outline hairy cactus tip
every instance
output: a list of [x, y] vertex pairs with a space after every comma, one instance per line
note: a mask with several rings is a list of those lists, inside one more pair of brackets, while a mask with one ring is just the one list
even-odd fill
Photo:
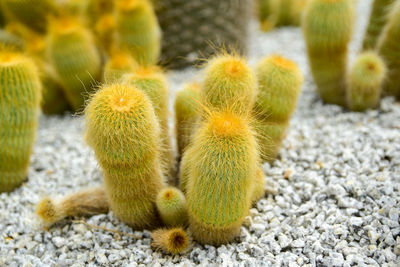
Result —
[[37, 129], [39, 112], [42, 90], [38, 71], [33, 61], [29, 58], [17, 52], [11, 51], [6, 46], [0, 49], [0, 120], [1, 125], [0, 130], [0, 192], [10, 192], [20, 185], [27, 179], [29, 162], [32, 151]]
[[127, 84], [116, 83], [109, 85], [104, 85], [91, 99], [86, 109], [86, 140], [93, 149], [103, 171], [106, 191], [111, 209], [119, 219], [137, 229], [151, 228], [159, 224], [155, 202], [157, 195], [164, 186], [164, 179], [162, 173], [160, 154], [160, 127], [150, 100], [144, 92], [136, 87]]
[[191, 144], [185, 152], [182, 164], [187, 166], [186, 177], [181, 177], [186, 185], [186, 192], [190, 229], [195, 240], [205, 244], [223, 244], [231, 241], [239, 234], [241, 225], [250, 208], [255, 192], [257, 170], [260, 164], [256, 140], [247, 118], [231, 112], [211, 112], [198, 128]]
[[190, 249], [191, 245], [191, 239], [189, 235], [185, 231], [183, 228], [173, 228], [171, 229], [159, 229], [152, 232], [152, 246], [165, 252], [166, 253], [175, 254], [179, 254], [184, 253]]
[[201, 96], [202, 101], [205, 106], [222, 111], [228, 108], [239, 114], [245, 114], [250, 111], [256, 99], [257, 91], [256, 78], [246, 60], [243, 58], [234, 54], [229, 54], [225, 52], [220, 55], [210, 59], [205, 68], [205, 78], [202, 85]]

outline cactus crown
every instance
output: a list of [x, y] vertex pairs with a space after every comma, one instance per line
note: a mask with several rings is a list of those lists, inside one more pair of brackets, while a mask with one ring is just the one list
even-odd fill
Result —
[[136, 65], [136, 63], [131, 57], [129, 53], [121, 52], [114, 52], [110, 58], [109, 64], [111, 65], [109, 67], [113, 69], [127, 69], [131, 67]]
[[116, 24], [115, 18], [113, 14], [106, 14], [101, 16], [96, 24], [96, 31], [100, 33], [104, 33], [110, 31], [114, 29]]
[[386, 68], [383, 62], [375, 52], [369, 51], [371, 52], [366, 52], [360, 55], [357, 59], [355, 63], [354, 62], [355, 65], [353, 69], [357, 70], [357, 73], [353, 73], [353, 75], [355, 75], [359, 77], [361, 82], [363, 78], [366, 83], [370, 82], [369, 79], [373, 79], [373, 80], [377, 79], [380, 80], [384, 77], [386, 72]]
[[125, 12], [130, 12], [134, 10], [134, 9], [143, 8], [143, 7], [146, 2], [146, 0], [119, 0], [117, 3], [117, 7], [120, 11]]
[[223, 112], [225, 113], [216, 113], [210, 116], [209, 121], [209, 130], [216, 135], [220, 137], [231, 137], [241, 135], [245, 126], [242, 119], [236, 116], [235, 116], [228, 112]]
[[189, 248], [191, 241], [189, 237], [185, 231], [181, 228], [174, 228], [172, 229], [161, 229], [157, 230], [152, 233], [153, 241], [153, 246], [162, 250], [168, 253], [176, 254], [184, 252]]
[[297, 64], [292, 61], [281, 56], [277, 54], [274, 54], [269, 57], [270, 62], [276, 67], [283, 69], [294, 70], [298, 68]]

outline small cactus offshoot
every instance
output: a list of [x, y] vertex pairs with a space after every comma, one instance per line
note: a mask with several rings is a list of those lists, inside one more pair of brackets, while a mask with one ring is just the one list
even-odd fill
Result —
[[186, 201], [185, 197], [182, 192], [178, 189], [174, 187], [167, 187], [162, 190], [158, 194], [156, 202], [157, 208], [161, 217], [161, 218], [165, 225], [170, 226], [187, 226], [187, 218]]
[[386, 68], [382, 59], [374, 52], [364, 52], [357, 57], [348, 76], [347, 99], [349, 108], [355, 111], [363, 111], [369, 108], [374, 108], [379, 104], [382, 86], [386, 73]]
[[48, 227], [55, 223], [56, 223], [67, 217], [72, 216], [93, 215], [107, 213], [109, 209], [109, 205], [104, 188], [95, 188], [93, 189], [88, 189], [57, 199], [45, 198], [40, 201], [36, 209], [36, 213], [42, 220], [44, 224]]
[[187, 233], [186, 233], [184, 229], [180, 228], [173, 228], [171, 229], [159, 229], [152, 232], [152, 246], [163, 251], [163, 252], [173, 254], [178, 254], [186, 252], [191, 246], [191, 240]]

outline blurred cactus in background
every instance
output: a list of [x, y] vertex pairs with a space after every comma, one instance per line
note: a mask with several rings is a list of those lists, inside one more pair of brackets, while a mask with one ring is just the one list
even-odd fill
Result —
[[384, 93], [388, 95], [392, 95], [400, 99], [400, 32], [400, 2], [397, 1], [389, 15], [390, 16], [388, 22], [383, 31], [378, 44], [378, 52], [383, 59], [386, 65], [388, 70], [387, 77], [384, 82]]
[[69, 17], [63, 17], [52, 20], [47, 38], [47, 54], [49, 61], [55, 69], [57, 76], [61, 83], [65, 92], [67, 99], [75, 112], [83, 108], [85, 99], [96, 85], [96, 81], [100, 78], [101, 59], [98, 51], [93, 39], [92, 33], [80, 23], [78, 19]]
[[166, 0], [162, 1], [155, 1], [155, 7], [161, 28], [163, 32], [162, 51], [161, 63], [169, 68], [182, 68], [194, 64], [199, 59], [208, 58], [217, 51], [217, 47], [225, 46], [228, 50], [231, 49], [241, 54], [245, 54], [247, 49], [247, 30], [253, 7], [253, 0], [204, 0], [200, 1], [196, 0]]
[[300, 25], [302, 14], [305, 6], [308, 0], [258, 0], [258, 16], [260, 23], [262, 31], [269, 31], [275, 27], [286, 26], [296, 26]]
[[20, 22], [34, 30], [41, 32], [45, 32], [47, 27], [47, 20], [51, 14], [53, 14], [56, 10], [56, 4], [54, 0], [1, 0], [0, 3], [2, 9], [8, 20], [16, 20]]
[[190, 83], [185, 85], [183, 89], [177, 92], [174, 106], [175, 112], [175, 129], [176, 137], [177, 141], [178, 153], [181, 158], [185, 149], [190, 143], [195, 126], [199, 118], [200, 108], [200, 91], [201, 85], [196, 83]]
[[307, 48], [308, 57], [313, 77], [322, 100], [328, 103], [346, 106], [346, 99], [345, 95], [346, 91], [345, 82], [347, 71], [348, 45], [353, 33], [353, 24], [355, 16], [354, 11], [354, 4], [352, 0], [310, 0], [306, 7], [302, 25]]
[[107, 62], [104, 67], [104, 82], [107, 83], [121, 82], [124, 75], [135, 71], [138, 67], [137, 63], [131, 56], [129, 52], [123, 51], [117, 51], [112, 52]]
[[117, 0], [116, 25], [116, 43], [123, 49], [128, 49], [136, 61], [141, 65], [152, 65], [157, 63], [159, 58], [160, 52], [161, 33], [156, 16], [155, 16], [153, 8], [149, 0]]
[[369, 108], [375, 108], [379, 104], [383, 82], [386, 76], [386, 68], [382, 59], [374, 52], [364, 52], [357, 57], [348, 75], [347, 100], [349, 108], [354, 111], [363, 111]]
[[389, 12], [392, 5], [396, 0], [374, 0], [368, 26], [364, 37], [363, 44], [363, 50], [375, 49], [377, 44], [378, 39], [387, 21]]
[[38, 115], [41, 93], [41, 87], [38, 72], [33, 62], [28, 58], [17, 53], [1, 50], [0, 55], [0, 137], [0, 192], [7, 192], [11, 191], [22, 183], [27, 177], [29, 162], [36, 134], [38, 119]]

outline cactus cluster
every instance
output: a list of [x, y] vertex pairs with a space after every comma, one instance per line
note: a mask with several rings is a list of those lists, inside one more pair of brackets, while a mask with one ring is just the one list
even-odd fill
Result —
[[[359, 54], [351, 69], [347, 70], [348, 60], [348, 45], [352, 36], [355, 13], [353, 0], [310, 0], [306, 8], [302, 26], [307, 48], [308, 57], [313, 77], [322, 100], [327, 103], [340, 105], [355, 111], [363, 111], [370, 108], [374, 108], [379, 104], [382, 88], [388, 94], [400, 96], [400, 85], [398, 78], [400, 67], [398, 53], [400, 49], [397, 41], [400, 35], [400, 4], [392, 5], [395, 1], [385, 0], [374, 0], [370, 20], [364, 39], [363, 46], [364, 52]], [[393, 11], [389, 11], [393, 5]]]

